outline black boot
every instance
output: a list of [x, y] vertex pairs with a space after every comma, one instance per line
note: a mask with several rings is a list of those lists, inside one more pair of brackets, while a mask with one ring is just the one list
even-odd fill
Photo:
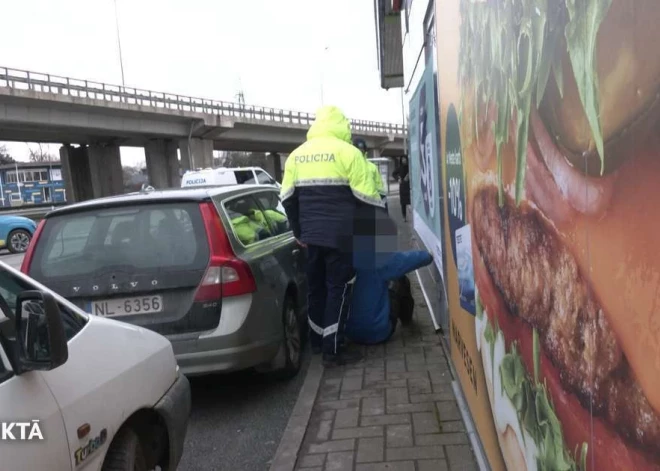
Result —
[[356, 351], [341, 351], [337, 354], [323, 353], [323, 363], [324, 367], [329, 368], [357, 363], [361, 361], [363, 357], [361, 353]]

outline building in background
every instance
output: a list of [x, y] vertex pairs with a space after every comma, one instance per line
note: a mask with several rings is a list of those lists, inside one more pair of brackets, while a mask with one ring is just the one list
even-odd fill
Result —
[[27, 205], [50, 204], [60, 204], [66, 202], [66, 195], [60, 162], [18, 162], [10, 164], [0, 165], [0, 207], [11, 207]]

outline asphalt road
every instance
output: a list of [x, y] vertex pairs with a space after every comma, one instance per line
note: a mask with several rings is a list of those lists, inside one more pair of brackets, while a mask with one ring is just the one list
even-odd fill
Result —
[[184, 471], [261, 471], [268, 470], [297, 398], [305, 376], [310, 354], [305, 354], [303, 367], [296, 378], [288, 381], [276, 381], [261, 375], [248, 372], [191, 379], [192, 409], [183, 457], [178, 469]]
[[[269, 463], [276, 451], [305, 377], [309, 356], [308, 352], [304, 358], [303, 367], [297, 377], [288, 381], [275, 381], [263, 375], [248, 372], [192, 378], [192, 410], [187, 433], [183, 457], [178, 470], [185, 471], [263, 471], [269, 469]], [[6, 251], [0, 251], [0, 261], [19, 269], [24, 255], [13, 255]]]
[[21, 264], [24, 256], [23, 254], [12, 254], [6, 250], [0, 250], [0, 261], [1, 261], [13, 267], [13, 268], [20, 269]]

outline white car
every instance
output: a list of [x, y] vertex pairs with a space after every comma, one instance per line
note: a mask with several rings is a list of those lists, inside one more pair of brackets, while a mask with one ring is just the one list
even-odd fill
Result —
[[179, 373], [170, 342], [159, 334], [131, 325], [87, 314], [47, 288], [3, 263], [0, 263], [0, 451], [2, 470], [100, 470], [107, 471], [150, 470], [158, 467], [163, 470], [175, 470], [181, 457], [191, 404], [189, 381]]
[[218, 167], [189, 171], [182, 176], [181, 188], [186, 188], [191, 187], [218, 186], [244, 184], [271, 185], [280, 187], [279, 183], [263, 169], [258, 167], [251, 167], [229, 168]]

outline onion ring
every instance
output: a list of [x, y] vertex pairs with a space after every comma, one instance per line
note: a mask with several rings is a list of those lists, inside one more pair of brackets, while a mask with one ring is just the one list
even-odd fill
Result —
[[548, 169], [538, 156], [538, 151], [528, 142], [527, 151], [527, 162], [525, 184], [525, 190], [527, 198], [534, 202], [544, 215], [549, 219], [559, 228], [563, 226], [574, 218], [576, 211], [563, 196], [555, 183], [552, 175]]
[[[555, 144], [545, 127], [537, 111], [533, 110], [530, 117], [530, 125], [538, 152], [538, 156], [543, 160], [546, 169], [552, 177], [559, 194], [573, 209], [582, 214], [592, 217], [601, 217], [607, 208], [613, 194], [615, 181], [618, 171], [603, 177], [591, 177], [585, 175], [571, 165]], [[541, 201], [534, 201], [545, 209], [550, 203], [547, 199], [556, 197], [557, 193], [541, 192], [546, 188], [542, 188], [532, 193]], [[533, 173], [537, 173], [536, 183], [546, 176], [539, 175], [540, 169], [533, 163], [527, 167]]]

